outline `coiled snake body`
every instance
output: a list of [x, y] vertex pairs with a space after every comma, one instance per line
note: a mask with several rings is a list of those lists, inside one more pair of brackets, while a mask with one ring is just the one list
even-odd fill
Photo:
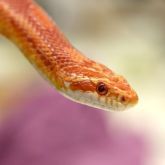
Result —
[[69, 41], [65, 37], [56, 25], [41, 8], [38, 4], [31, 0], [0, 0], [0, 33], [8, 38], [16, 44], [20, 49], [28, 60], [49, 79], [59, 92], [78, 102], [86, 104], [106, 110], [119, 110], [124, 109], [129, 106], [134, 105], [138, 100], [137, 94], [134, 91], [123, 77], [114, 73], [114, 72], [105, 66], [90, 59], [85, 56], [71, 45]]

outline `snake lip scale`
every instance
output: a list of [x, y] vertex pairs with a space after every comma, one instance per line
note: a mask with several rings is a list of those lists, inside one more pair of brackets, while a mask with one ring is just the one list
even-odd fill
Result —
[[46, 76], [60, 93], [71, 99], [80, 103], [106, 110], [123, 110], [138, 103], [138, 97], [136, 93], [129, 84], [124, 77], [117, 74], [105, 66], [88, 58], [74, 47], [63, 34], [54, 22], [38, 4], [32, 0], [0, 0], [0, 33], [10, 40], [15, 43], [17, 47], [21, 50], [25, 57], [40, 71]]

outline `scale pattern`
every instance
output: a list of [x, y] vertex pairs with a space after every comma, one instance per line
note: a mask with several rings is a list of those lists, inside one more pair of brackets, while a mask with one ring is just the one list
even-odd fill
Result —
[[[57, 26], [48, 16], [38, 4], [31, 0], [0, 0], [0, 33], [8, 38], [16, 44], [20, 49], [28, 60], [51, 81], [58, 91], [69, 97], [74, 100], [79, 102], [104, 109], [113, 109], [117, 110], [121, 107], [124, 108], [130, 105], [134, 105], [138, 99], [137, 95], [127, 82], [123, 77], [116, 74], [105, 66], [90, 59], [85, 56], [71, 45]], [[98, 88], [99, 84], [103, 86]], [[101, 88], [103, 92], [101, 94]]]

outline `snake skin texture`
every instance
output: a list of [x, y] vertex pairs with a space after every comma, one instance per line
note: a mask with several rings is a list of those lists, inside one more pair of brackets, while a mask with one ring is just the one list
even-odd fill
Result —
[[78, 102], [102, 109], [107, 110], [122, 110], [137, 103], [138, 97], [136, 93], [127, 82], [124, 77], [116, 74], [111, 70], [105, 66], [92, 60], [88, 58], [71, 45], [57, 26], [52, 20], [36, 2], [29, 0], [0, 0], [0, 34], [5, 36], [16, 44], [23, 53], [28, 60], [51, 81], [58, 91], [69, 98]]

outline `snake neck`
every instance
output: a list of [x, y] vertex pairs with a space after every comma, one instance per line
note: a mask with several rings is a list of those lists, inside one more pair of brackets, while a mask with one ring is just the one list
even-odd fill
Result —
[[0, 32], [5, 36], [14, 42], [20, 49], [30, 62], [45, 74], [53, 83], [57, 88], [61, 88], [64, 84], [64, 76], [66, 80], [69, 77], [71, 77], [72, 73], [67, 71], [69, 67], [67, 66], [71, 65], [75, 67], [71, 69], [73, 69], [86, 59], [80, 52], [76, 50], [64, 36], [57, 26], [39, 6], [34, 2], [30, 0], [23, 1], [19, 0], [0, 0]]

